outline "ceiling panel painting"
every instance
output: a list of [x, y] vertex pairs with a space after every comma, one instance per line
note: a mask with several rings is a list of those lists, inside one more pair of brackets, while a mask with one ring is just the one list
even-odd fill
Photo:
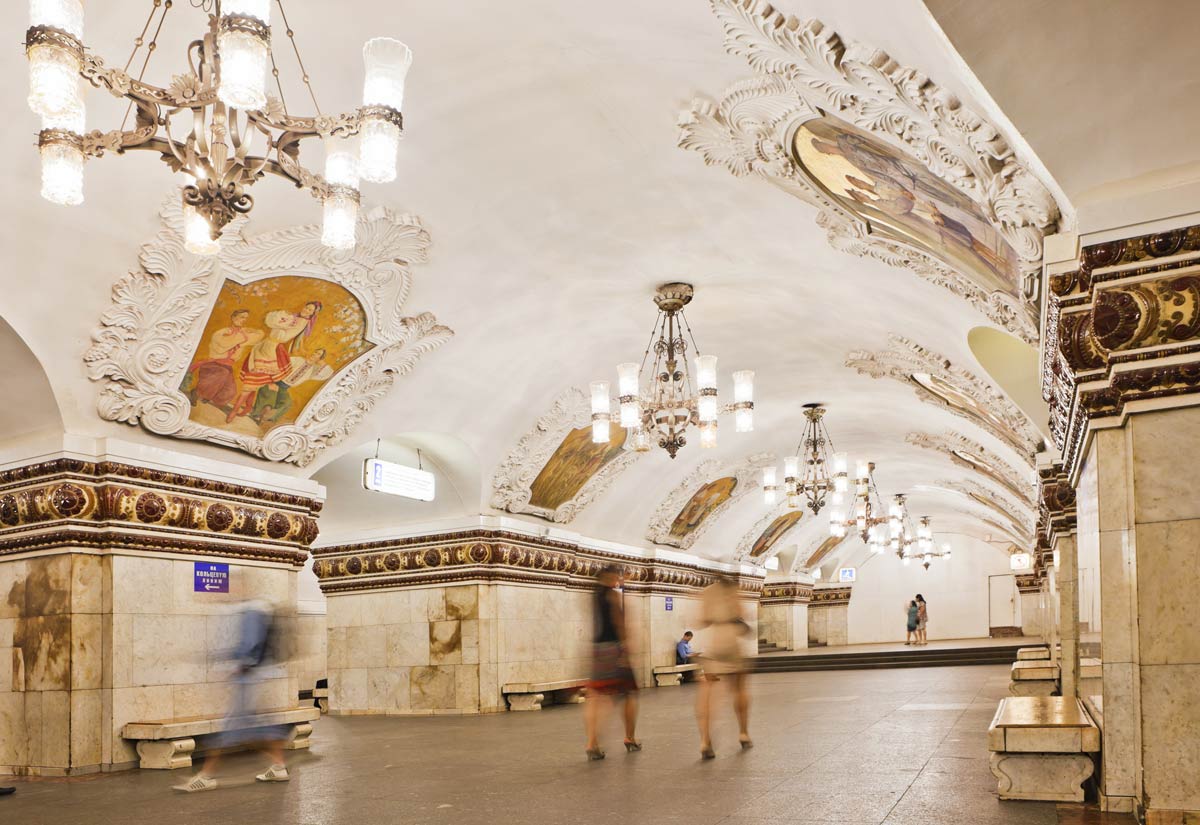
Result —
[[761, 534], [755, 541], [750, 552], [750, 557], [757, 559], [768, 553], [781, 538], [799, 522], [803, 515], [803, 510], [793, 510], [778, 516]]
[[554, 510], [577, 496], [587, 482], [611, 462], [622, 454], [628, 431], [613, 421], [610, 425], [610, 437], [608, 443], [596, 444], [592, 442], [592, 428], [588, 426], [572, 429], [563, 439], [530, 486], [531, 493], [529, 502], [532, 506], [548, 510]]
[[696, 492], [678, 514], [672, 523], [669, 532], [670, 537], [680, 541], [684, 540], [699, 527], [702, 522], [731, 498], [739, 481], [734, 477], [729, 476], [707, 483]]

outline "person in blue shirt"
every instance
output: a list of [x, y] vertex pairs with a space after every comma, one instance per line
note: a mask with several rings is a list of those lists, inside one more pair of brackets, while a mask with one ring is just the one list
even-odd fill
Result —
[[689, 659], [694, 653], [691, 647], [691, 641], [693, 637], [693, 633], [689, 630], [684, 633], [682, 639], [676, 644], [676, 665], [689, 664]]

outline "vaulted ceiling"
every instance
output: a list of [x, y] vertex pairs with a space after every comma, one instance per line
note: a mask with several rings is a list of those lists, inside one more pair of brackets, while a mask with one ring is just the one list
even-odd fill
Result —
[[[60, 427], [71, 433], [128, 439], [220, 460], [314, 478], [326, 485], [325, 537], [406, 529], [461, 516], [502, 513], [548, 527], [547, 519], [497, 504], [495, 487], [522, 442], [571, 390], [599, 377], [614, 380], [616, 363], [639, 358], [654, 319], [653, 291], [660, 282], [683, 279], [697, 288], [688, 316], [701, 348], [720, 357], [723, 392], [735, 368], [756, 370], [756, 428], [746, 435], [724, 426], [714, 451], [690, 444], [672, 461], [660, 450], [627, 461], [559, 528], [599, 539], [645, 545], [702, 484], [794, 450], [802, 432], [801, 404], [822, 401], [837, 448], [874, 461], [882, 493], [909, 492], [911, 509], [954, 531], [1011, 542], [1021, 525], [1007, 522], [969, 496], [970, 483], [1004, 492], [1004, 486], [933, 438], [966, 439], [968, 453], [993, 457], [1005, 479], [1028, 479], [1030, 443], [1045, 426], [1028, 388], [1036, 369], [1035, 351], [1009, 334], [1032, 336], [1010, 312], [1022, 306], [1019, 283], [1006, 303], [966, 300], [950, 274], [831, 245], [825, 206], [763, 173], [732, 175], [695, 147], [681, 148], [680, 123], [696, 118], [697, 100], [717, 102], [738, 83], [774, 75], [739, 52], [727, 15], [762, 19], [764, 39], [781, 23], [753, 0], [708, 3], [618, 0], [599, 7], [543, 0], [498, 5], [484, 0], [435, 3], [348, 0], [339, 5], [289, 3], [289, 17], [325, 111], [354, 108], [362, 81], [358, 49], [367, 37], [386, 33], [405, 39], [416, 55], [409, 78], [398, 182], [365, 189], [364, 202], [419, 216], [431, 239], [428, 262], [413, 265], [410, 303], [454, 330], [454, 338], [421, 359], [345, 440], [303, 468], [196, 441], [171, 440], [97, 416], [97, 391], [81, 360], [119, 277], [138, 266], [138, 251], [158, 230], [158, 208], [177, 181], [150, 154], [100, 158], [88, 163], [85, 205], [66, 210], [39, 200], [34, 135], [38, 125], [10, 86], [12, 123], [1, 139], [10, 197], [0, 229], [10, 265], [1, 270], [1, 352], [8, 363], [41, 364], [43, 380], [16, 366], [20, 387], [46, 382], [55, 403], [7, 404], [5, 433]], [[989, 71], [995, 60], [958, 4], [907, 0], [786, 0], [783, 12], [819, 21], [867, 65], [875, 49], [936, 84], [937, 118], [972, 111], [994, 167], [1019, 168], [1045, 190], [1037, 235], [1072, 209], [1035, 151], [1058, 119], [1052, 111], [1015, 101], [1013, 87], [1039, 71], [1027, 62], [1006, 61], [1003, 78]], [[360, 489], [361, 460], [378, 449], [382, 457], [424, 461], [436, 471], [443, 495], [430, 505], [371, 495]], [[921, 374], [945, 373], [978, 409], [973, 419], [902, 374], [875, 378], [846, 359], [885, 354], [911, 344], [938, 362]], [[730, 560], [757, 527], [772, 521], [759, 495], [736, 495], [687, 546], [695, 554]], [[151, 4], [146, 0], [113, 0], [88, 18], [88, 44], [120, 63]], [[258, 184], [250, 226], [258, 233], [319, 220], [317, 202], [275, 181]], [[182, 44], [202, 26], [201, 12], [177, 2], [148, 75], [163, 81], [182, 69]], [[820, 544], [825, 519], [809, 516], [788, 532], [773, 551]], [[112, 129], [123, 110], [94, 91], [88, 97], [90, 125]], [[0, 53], [0, 66], [12, 77], [24, 77], [24, 54], [12, 46]], [[990, 366], [968, 339], [980, 327], [1002, 354]], [[6, 43], [19, 43], [24, 22], [9, 18]], [[1029, 521], [1028, 502], [1013, 494], [1016, 523]], [[0, 441], [3, 457], [19, 457], [20, 447]], [[996, 105], [1014, 99], [1013, 120]]]

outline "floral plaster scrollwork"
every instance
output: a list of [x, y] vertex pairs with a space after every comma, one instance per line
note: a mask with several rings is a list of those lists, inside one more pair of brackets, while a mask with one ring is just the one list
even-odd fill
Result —
[[626, 450], [605, 464], [585, 482], [574, 497], [551, 510], [531, 504], [532, 484], [570, 431], [591, 425], [590, 399], [582, 389], [572, 387], [557, 397], [548, 412], [539, 418], [499, 466], [493, 478], [492, 507], [514, 513], [527, 513], [558, 523], [569, 523], [585, 507], [609, 487], [618, 475], [640, 457], [641, 453]]
[[[183, 246], [183, 215], [178, 200], [172, 196], [161, 211], [162, 226], [153, 241], [140, 248], [139, 267], [113, 286], [113, 307], [103, 315], [84, 359], [90, 379], [101, 383], [98, 411], [104, 419], [140, 425], [158, 435], [212, 441], [270, 460], [308, 465], [327, 449], [343, 440], [390, 390], [396, 378], [411, 371], [420, 358], [445, 343], [454, 333], [428, 312], [412, 316], [403, 313], [411, 283], [410, 264], [426, 261], [430, 238], [416, 217], [378, 209], [359, 218], [357, 247], [347, 253], [328, 249], [320, 243], [320, 227], [305, 225], [256, 236], [245, 235], [246, 218], [238, 217], [227, 227], [221, 253], [216, 260], [190, 255]], [[189, 419], [190, 403], [179, 388], [222, 280], [245, 284], [279, 275], [292, 275], [333, 281], [351, 292], [362, 304], [366, 320], [365, 340], [373, 345], [324, 384], [293, 423], [274, 427], [261, 437], [205, 426]]]
[[[672, 490], [655, 511], [647, 528], [646, 538], [653, 543], [685, 549], [690, 549], [701, 535], [734, 503], [746, 495], [760, 490], [758, 478], [763, 467], [772, 464], [775, 459], [771, 453], [754, 454], [739, 464], [729, 465], [717, 460], [706, 460], [693, 470]], [[681, 537], [672, 534], [672, 526], [683, 509], [703, 486], [716, 480], [730, 477], [735, 479], [736, 483], [730, 496], [705, 515], [698, 525]]]
[[972, 422], [1007, 445], [1032, 466], [1032, 456], [1042, 447], [1042, 437], [1020, 408], [990, 384], [968, 371], [956, 366], [941, 354], [927, 349], [902, 336], [889, 336], [890, 349], [878, 352], [854, 351], [848, 354], [845, 365], [874, 378], [891, 378], [911, 385], [921, 400], [950, 411]]
[[905, 439], [909, 444], [943, 453], [959, 466], [975, 471], [990, 481], [999, 485], [1026, 506], [1033, 507], [1036, 503], [1036, 483], [1032, 468], [1028, 468], [1023, 472], [1013, 467], [999, 456], [982, 445], [957, 433], [947, 432], [940, 435], [926, 433], [910, 432]]
[[933, 487], [952, 492], [965, 497], [991, 514], [991, 524], [1001, 528], [1017, 543], [1023, 547], [1033, 546], [1037, 517], [1036, 507], [1020, 503], [1007, 496], [999, 494], [993, 489], [971, 480], [943, 480], [935, 483]]
[[[736, 176], [756, 175], [822, 209], [818, 219], [834, 247], [908, 269], [950, 290], [995, 322], [1032, 344], [1037, 340], [1034, 306], [1041, 263], [1043, 236], [1057, 223], [1058, 208], [1049, 192], [1016, 155], [995, 127], [915, 69], [900, 66], [883, 52], [848, 43], [817, 20], [801, 21], [784, 15], [762, 0], [712, 0], [711, 4], [724, 29], [726, 52], [745, 58], [760, 76], [731, 86], [718, 103], [698, 98], [681, 118], [680, 147], [698, 151], [708, 164], [723, 166]], [[988, 290], [941, 261], [908, 246], [869, 232], [863, 222], [830, 199], [793, 158], [789, 145], [797, 124], [828, 113], [902, 150], [943, 181], [968, 196], [1018, 255], [1023, 283], [1009, 291]]]

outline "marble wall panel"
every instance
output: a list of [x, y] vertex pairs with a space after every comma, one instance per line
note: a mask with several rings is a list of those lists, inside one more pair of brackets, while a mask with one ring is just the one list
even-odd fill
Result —
[[1193, 459], [1200, 454], [1200, 406], [1142, 413], [1131, 417], [1126, 429], [1131, 433], [1128, 453], [1132, 458], [1133, 501], [1137, 524], [1181, 520], [1200, 519], [1200, 497], [1197, 492], [1193, 473], [1180, 470], [1194, 466]]
[[1139, 657], [1142, 666], [1165, 664], [1200, 664], [1200, 634], [1196, 629], [1200, 616], [1197, 600], [1200, 589], [1200, 519], [1138, 524], [1137, 532], [1137, 582]]
[[1200, 811], [1200, 715], [1196, 712], [1200, 707], [1200, 664], [1145, 665], [1140, 668], [1143, 753], [1143, 795], [1149, 808], [1171, 810]]

